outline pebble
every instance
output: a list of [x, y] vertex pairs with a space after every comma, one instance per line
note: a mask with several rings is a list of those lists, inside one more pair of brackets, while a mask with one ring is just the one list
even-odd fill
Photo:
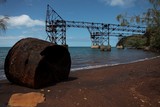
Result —
[[75, 104], [78, 106], [79, 106], [79, 103]]
[[80, 93], [82, 90], [83, 89], [79, 89]]
[[84, 100], [87, 100], [87, 98], [84, 98]]
[[140, 99], [142, 103], [146, 102], [142, 99]]
[[134, 99], [139, 99], [136, 97], [134, 97]]
[[44, 91], [44, 89], [39, 90], [42, 91]]

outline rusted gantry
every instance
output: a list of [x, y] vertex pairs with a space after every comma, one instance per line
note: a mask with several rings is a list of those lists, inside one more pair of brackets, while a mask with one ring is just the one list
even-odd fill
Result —
[[46, 31], [48, 35], [49, 40], [53, 43], [62, 45], [66, 45], [66, 30], [68, 27], [83, 28], [87, 28], [90, 34], [90, 38], [93, 46], [99, 46], [104, 44], [106, 45], [110, 45], [109, 40], [111, 35], [112, 36], [120, 36], [120, 37], [128, 35], [137, 34], [144, 34], [146, 30], [146, 28], [145, 27], [129, 25], [127, 26], [122, 26], [118, 24], [114, 24], [98, 23], [91, 22], [75, 21], [67, 21], [62, 18], [50, 5], [47, 5], [46, 23]]

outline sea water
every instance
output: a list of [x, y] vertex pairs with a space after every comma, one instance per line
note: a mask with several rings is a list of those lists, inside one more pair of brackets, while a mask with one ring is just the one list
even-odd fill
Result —
[[[123, 49], [111, 48], [113, 49], [109, 52], [103, 51], [98, 50], [100, 49], [92, 49], [89, 47], [70, 47], [69, 50], [71, 57], [72, 63], [71, 67], [71, 71], [74, 72], [83, 69], [89, 69], [101, 67], [108, 66], [112, 66], [120, 64], [124, 64], [134, 62], [143, 60], [152, 58], [160, 55], [157, 53], [150, 52], [141, 50], [133, 49], [126, 49], [128, 48]], [[8, 52], [10, 48], [11, 47], [0, 47], [0, 80], [6, 79], [4, 72], [4, 67], [5, 57], [6, 57]]]
[[0, 80], [5, 79], [6, 78], [4, 74], [4, 64], [6, 56], [10, 48], [11, 47], [0, 47]]

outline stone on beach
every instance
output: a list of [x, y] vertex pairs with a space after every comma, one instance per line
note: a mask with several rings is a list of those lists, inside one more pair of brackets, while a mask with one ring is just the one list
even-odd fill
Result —
[[12, 107], [36, 107], [38, 103], [40, 103], [44, 102], [45, 99], [44, 94], [36, 92], [29, 92], [31, 93], [22, 94], [24, 93], [19, 93], [13, 94], [9, 100], [9, 101], [8, 105]]

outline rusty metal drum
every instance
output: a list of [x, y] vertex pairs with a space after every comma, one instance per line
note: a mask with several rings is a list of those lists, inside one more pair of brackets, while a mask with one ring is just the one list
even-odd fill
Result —
[[57, 45], [54, 44], [49, 42], [38, 39], [32, 38], [26, 38], [17, 42], [9, 51], [6, 57], [5, 62], [4, 68], [5, 70], [5, 74], [7, 78], [10, 82], [32, 88], [41, 88], [58, 82], [64, 80], [68, 79], [70, 71], [71, 65], [71, 59], [70, 54], [67, 48], [63, 46]]

